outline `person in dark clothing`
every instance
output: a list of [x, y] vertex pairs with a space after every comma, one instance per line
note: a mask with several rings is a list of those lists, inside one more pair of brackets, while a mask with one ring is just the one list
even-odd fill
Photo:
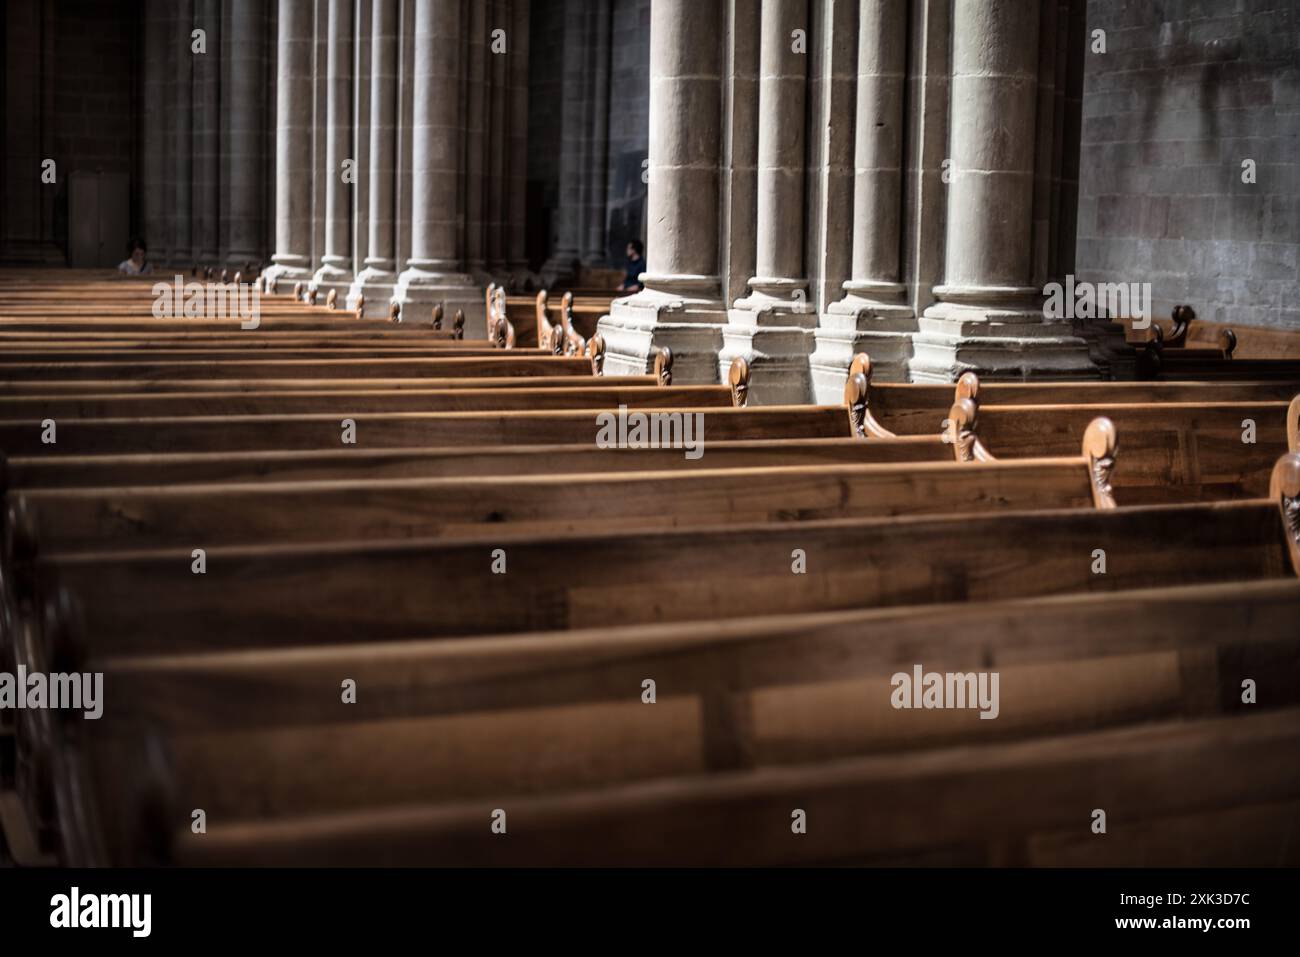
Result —
[[143, 239], [133, 238], [128, 245], [128, 258], [120, 263], [118, 267], [119, 272], [130, 275], [144, 275], [153, 273], [151, 264], [146, 261], [147, 248]]
[[617, 291], [633, 293], [640, 291], [644, 288], [639, 276], [644, 270], [644, 247], [638, 239], [629, 242], [626, 248], [627, 257], [625, 278]]

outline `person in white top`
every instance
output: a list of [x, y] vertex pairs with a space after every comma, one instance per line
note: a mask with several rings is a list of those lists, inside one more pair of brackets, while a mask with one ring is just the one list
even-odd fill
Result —
[[118, 267], [119, 272], [129, 275], [143, 275], [152, 273], [152, 265], [146, 261], [147, 248], [143, 239], [132, 239], [129, 248], [130, 256], [121, 262]]

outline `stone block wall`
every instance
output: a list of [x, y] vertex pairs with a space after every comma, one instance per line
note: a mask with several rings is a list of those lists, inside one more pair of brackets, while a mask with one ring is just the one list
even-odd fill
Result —
[[[1085, 64], [1077, 265], [1078, 277], [1090, 281], [1152, 282], [1155, 316], [1166, 316], [1175, 303], [1190, 302], [1204, 320], [1300, 329], [1300, 164], [1295, 160], [1300, 139], [1300, 4], [1292, 0], [1174, 0], [1136, 4], [1122, 0], [1090, 0], [1087, 31], [1105, 30], [1105, 53], [1090, 52]], [[1253, 164], [1253, 182], [1242, 182], [1246, 160]]]

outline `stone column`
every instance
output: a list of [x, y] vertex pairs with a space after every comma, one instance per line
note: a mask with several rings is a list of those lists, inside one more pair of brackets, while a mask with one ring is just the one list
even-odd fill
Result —
[[174, 184], [173, 203], [174, 211], [171, 253], [173, 265], [187, 271], [196, 257], [192, 241], [191, 208], [192, 160], [192, 115], [191, 110], [193, 62], [196, 55], [191, 52], [191, 32], [193, 28], [193, 6], [191, 0], [179, 0], [176, 8], [171, 41], [175, 46], [176, 65], [174, 115], [174, 146], [173, 150]]
[[415, 5], [413, 84], [411, 253], [395, 294], [407, 315], [424, 316], [433, 303], [442, 302], [450, 316], [457, 309], [464, 309], [467, 320], [466, 338], [487, 336], [482, 296], [465, 273], [460, 271], [462, 263], [457, 216], [461, 143], [459, 120], [461, 21], [459, 0], [426, 0]]
[[758, 110], [759, 56], [761, 41], [761, 0], [727, 0], [727, 43], [725, 57], [723, 146], [721, 155], [722, 237], [720, 264], [723, 298], [727, 302], [742, 298], [748, 290], [748, 281], [755, 273], [755, 247], [757, 199]]
[[933, 290], [938, 301], [923, 312], [915, 342], [910, 376], [916, 381], [949, 381], [969, 369], [991, 378], [1097, 376], [1083, 341], [1072, 335], [1069, 323], [1044, 320], [1041, 290], [1033, 284], [1032, 231], [1039, 34], [1039, 3], [1008, 4], [999, 0], [966, 0], [954, 6], [950, 173], [944, 283]]
[[230, 178], [226, 194], [229, 206], [228, 231], [228, 263], [237, 269], [260, 258], [262, 247], [259, 227], [261, 223], [262, 167], [261, 139], [263, 126], [261, 83], [265, 54], [262, 26], [264, 19], [264, 0], [227, 0], [230, 8], [231, 43], [226, 46], [230, 64], [229, 139], [224, 151], [229, 155]]
[[354, 305], [358, 295], [365, 295], [367, 315], [385, 313], [397, 278], [395, 254], [395, 191], [399, 11], [398, 0], [372, 0], [370, 82], [368, 255], [349, 292], [349, 302]]
[[527, 277], [528, 267], [526, 247], [528, 123], [529, 108], [530, 0], [514, 0], [512, 21], [510, 30], [509, 65], [510, 92], [509, 99], [508, 195], [505, 239], [507, 250], [508, 268], [521, 289]]
[[312, 231], [311, 199], [313, 176], [312, 161], [312, 106], [314, 21], [312, 0], [279, 0], [276, 124], [276, 248], [266, 277], [297, 281], [310, 278]]
[[583, 265], [601, 264], [607, 259], [606, 230], [608, 168], [607, 164], [611, 38], [610, 4], [606, 3], [591, 4], [588, 12], [589, 24], [587, 35], [588, 76], [585, 85], [587, 112], [580, 188], [581, 192], [580, 241], [580, 259]]
[[506, 32], [507, 53], [489, 53], [488, 61], [489, 81], [488, 141], [489, 151], [484, 171], [487, 185], [484, 213], [487, 260], [488, 271], [498, 283], [506, 278], [506, 257], [504, 245], [504, 214], [506, 202], [505, 182], [507, 157], [510, 145], [507, 127], [509, 121], [508, 102], [510, 24], [507, 0], [497, 0], [489, 4], [489, 27], [491, 31], [502, 30]]
[[[344, 160], [355, 160], [351, 150], [352, 15], [353, 7], [351, 0], [330, 0], [326, 67], [327, 79], [325, 165], [319, 172], [325, 177], [325, 245], [320, 267], [312, 280], [322, 294], [350, 280], [352, 276], [350, 229], [352, 185], [343, 179]], [[357, 175], [354, 166], [352, 180]]]
[[394, 231], [395, 267], [400, 273], [410, 256], [413, 187], [412, 174], [413, 101], [414, 91], [413, 65], [415, 57], [414, 35], [415, 17], [415, 0], [399, 0], [399, 28], [397, 72], [397, 106], [396, 115]]
[[202, 266], [216, 266], [219, 256], [219, 201], [220, 67], [220, 0], [196, 0], [192, 29], [204, 31], [205, 53], [193, 53], [193, 93], [191, 102], [193, 166], [190, 196], [193, 258]]
[[870, 354], [877, 379], [906, 382], [912, 335], [917, 328], [902, 278], [900, 256], [902, 245], [904, 94], [907, 48], [908, 6], [906, 0], [859, 0], [858, 20], [854, 154], [852, 253], [851, 278], [843, 284], [845, 295], [827, 308], [816, 334], [817, 349], [810, 363], [816, 400], [839, 401], [852, 355], [862, 350]]
[[490, 54], [488, 48], [489, 17], [487, 0], [478, 0], [468, 7], [469, 19], [465, 48], [467, 82], [465, 124], [465, 268], [477, 282], [484, 284], [491, 281], [486, 272], [487, 265], [485, 217], [486, 177], [488, 149], [487, 130], [489, 116], [488, 83]]
[[722, 376], [737, 355], [746, 359], [751, 367], [750, 401], [770, 404], [808, 401], [809, 395], [808, 357], [812, 350], [816, 311], [809, 303], [804, 260], [804, 232], [806, 95], [810, 25], [807, 0], [768, 0], [762, 5], [761, 22], [756, 249], [756, 274], [749, 282], [750, 296], [736, 301], [723, 332], [724, 346], [717, 360]]
[[598, 326], [607, 346], [605, 371], [610, 374], [644, 374], [660, 346], [669, 346], [675, 355], [674, 382], [716, 382], [720, 329], [726, 318], [719, 280], [719, 165], [722, 121], [721, 98], [722, 64], [720, 34], [725, 21], [722, 0], [654, 0], [651, 10], [650, 116], [647, 212], [647, 268], [644, 291], [616, 301]]
[[[372, 178], [370, 174], [372, 164], [370, 146], [372, 88], [372, 34], [374, 15], [374, 0], [355, 0], [353, 11], [352, 55], [352, 82], [350, 94], [352, 116], [351, 123], [351, 158], [355, 160], [356, 180], [349, 188], [350, 212], [349, 247], [353, 280], [345, 295], [350, 296], [356, 284], [356, 276], [364, 270], [366, 261], [370, 254], [369, 245], [370, 203]], [[346, 298], [342, 291], [339, 298]]]

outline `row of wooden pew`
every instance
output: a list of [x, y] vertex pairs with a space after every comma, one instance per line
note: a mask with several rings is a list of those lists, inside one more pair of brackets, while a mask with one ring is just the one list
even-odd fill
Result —
[[609, 293], [567, 291], [554, 302], [546, 290], [539, 291], [535, 297], [509, 296], [503, 287], [490, 284], [485, 293], [488, 340], [500, 348], [537, 347], [550, 354], [572, 356], [586, 353], [591, 342], [596, 338], [599, 319], [609, 313], [612, 299]]
[[[1133, 383], [983, 383], [969, 374], [953, 387], [873, 383], [867, 356], [854, 360], [842, 405], [749, 408], [743, 360], [724, 386], [674, 386], [667, 351], [646, 377], [599, 376], [599, 336], [576, 350], [466, 343], [429, 328], [339, 317], [287, 298], [279, 329], [243, 331], [231, 323], [192, 339], [190, 323], [91, 313], [14, 330], [0, 305], [0, 451], [4, 451], [3, 658], [33, 672], [104, 673], [104, 718], [44, 710], [8, 712], [0, 813], [10, 854], [21, 862], [222, 864], [721, 864], [844, 863], [1087, 864], [1296, 863], [1294, 844], [1279, 840], [1300, 812], [1300, 446], [1300, 375]], [[890, 681], [920, 665], [926, 672], [999, 674], [1000, 711], [893, 708]], [[598, 416], [615, 411], [699, 417], [704, 453], [598, 445]]]

